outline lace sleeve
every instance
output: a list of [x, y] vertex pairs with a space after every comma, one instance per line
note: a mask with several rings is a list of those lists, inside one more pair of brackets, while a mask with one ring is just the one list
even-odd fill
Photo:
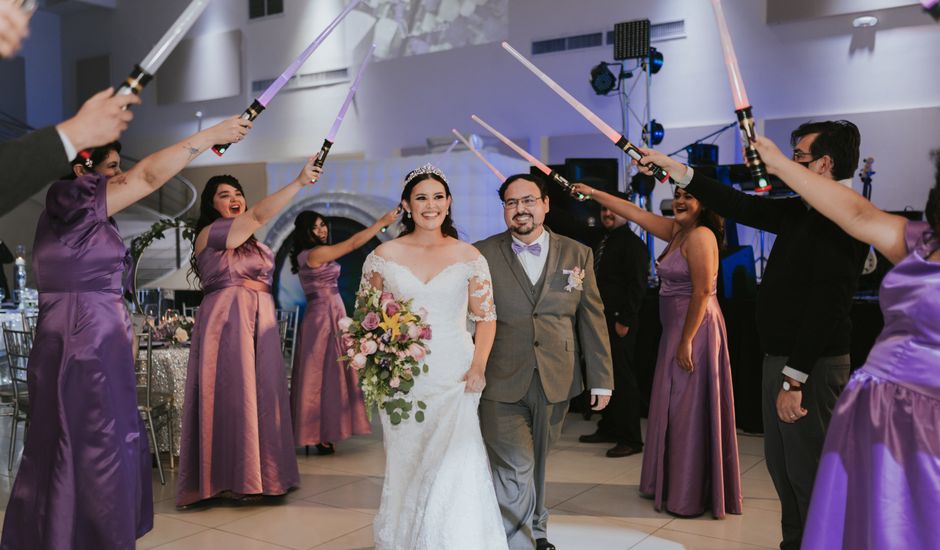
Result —
[[384, 290], [384, 280], [383, 276], [385, 260], [380, 256], [372, 252], [367, 257], [363, 265], [362, 274], [358, 291], [360, 293], [370, 287], [380, 290]]
[[495, 321], [497, 317], [493, 297], [491, 275], [485, 258], [481, 255], [470, 264], [471, 270], [468, 280], [469, 303], [468, 308], [468, 319], [473, 322]]

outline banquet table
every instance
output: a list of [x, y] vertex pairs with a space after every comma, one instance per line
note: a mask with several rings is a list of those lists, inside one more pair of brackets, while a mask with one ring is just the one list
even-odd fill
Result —
[[[173, 394], [173, 422], [174, 450], [178, 456], [181, 432], [183, 408], [189, 351], [189, 347], [160, 345], [164, 343], [155, 343], [152, 351], [153, 369], [152, 391]], [[169, 451], [165, 437], [158, 432], [158, 441], [160, 445], [161, 451]]]

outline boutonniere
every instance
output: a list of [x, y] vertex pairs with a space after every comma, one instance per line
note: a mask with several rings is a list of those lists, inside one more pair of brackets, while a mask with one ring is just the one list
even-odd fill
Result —
[[585, 275], [585, 271], [579, 266], [576, 266], [570, 269], [565, 269], [561, 272], [568, 276], [567, 283], [564, 289], [569, 292], [573, 290], [583, 290], [583, 283]]

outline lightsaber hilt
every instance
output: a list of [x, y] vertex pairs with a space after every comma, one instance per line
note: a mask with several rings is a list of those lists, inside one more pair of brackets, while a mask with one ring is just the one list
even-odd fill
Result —
[[[243, 112], [240, 118], [244, 120], [254, 121], [258, 117], [265, 108], [256, 98], [251, 105]], [[226, 144], [217, 144], [212, 147], [213, 152], [217, 155], [221, 157], [232, 144], [228, 143]]]
[[333, 144], [333, 142], [328, 139], [324, 139], [323, 143], [320, 150], [317, 154], [313, 162], [315, 166], [322, 168]]
[[[624, 137], [622, 135], [616, 143], [616, 146], [625, 152], [629, 156], [638, 163], [645, 156], [642, 152], [628, 140]], [[654, 178], [663, 183], [667, 181], [670, 177], [667, 171], [661, 167], [653, 163], [642, 164], [650, 170]]]
[[580, 193], [576, 193], [573, 191], [573, 187], [570, 182], [556, 171], [552, 170], [548, 175], [549, 179], [563, 187], [569, 194], [576, 197], [579, 201], [584, 200], [585, 196]]
[[145, 71], [139, 64], [135, 64], [134, 68], [126, 79], [116, 90], [115, 95], [127, 95], [131, 94], [140, 95], [143, 89], [152, 79], [153, 75]]
[[754, 191], [758, 192], [765, 192], [771, 189], [768, 178], [766, 168], [758, 152], [753, 144], [756, 137], [751, 107], [749, 106], [735, 111], [738, 120], [739, 128], [745, 152], [745, 160], [756, 186]]

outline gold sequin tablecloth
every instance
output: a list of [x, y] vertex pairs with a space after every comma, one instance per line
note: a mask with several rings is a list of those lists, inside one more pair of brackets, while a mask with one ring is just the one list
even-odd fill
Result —
[[[172, 393], [174, 398], [173, 411], [174, 451], [178, 456], [182, 421], [182, 416], [188, 363], [190, 347], [163, 347], [153, 349], [153, 391]], [[166, 436], [158, 432], [157, 437], [162, 451], [169, 451], [166, 441]]]

